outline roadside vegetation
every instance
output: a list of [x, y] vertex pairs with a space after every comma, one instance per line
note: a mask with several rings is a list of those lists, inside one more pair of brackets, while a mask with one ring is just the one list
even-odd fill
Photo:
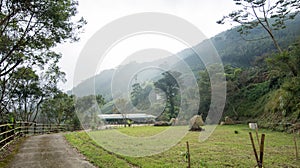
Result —
[[10, 163], [13, 159], [14, 157], [18, 152], [20, 148], [20, 147], [22, 144], [26, 139], [27, 138], [19, 138], [16, 140], [10, 145], [9, 146], [7, 150], [0, 151], [0, 167], [3, 168], [8, 168]]

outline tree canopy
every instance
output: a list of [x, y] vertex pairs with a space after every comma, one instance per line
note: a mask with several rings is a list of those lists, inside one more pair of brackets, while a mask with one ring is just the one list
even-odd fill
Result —
[[[49, 93], [57, 90], [57, 83], [64, 80], [64, 73], [60, 69], [57, 64], [62, 54], [56, 53], [51, 49], [58, 44], [69, 41], [71, 42], [79, 40], [78, 36], [86, 22], [83, 18], [77, 18], [77, 10], [78, 2], [74, 0], [64, 1], [66, 0], [27, 0], [23, 1], [13, 0], [2, 0], [0, 3], [0, 111], [1, 115], [8, 114], [18, 108], [12, 108], [14, 99], [10, 98], [11, 93], [23, 92], [24, 97], [28, 90], [37, 97], [49, 96]], [[32, 84], [25, 86], [21, 82], [23, 79], [27, 82], [32, 81]], [[32, 85], [35, 85], [35, 90], [39, 90], [43, 94], [36, 92], [32, 92]]]
[[179, 89], [179, 85], [181, 73], [176, 71], [167, 71], [162, 73], [163, 78], [160, 79], [154, 83], [154, 86], [157, 88], [161, 89], [165, 94], [166, 98], [166, 103], [167, 103], [164, 113], [163, 111], [163, 115], [167, 115], [166, 119], [168, 120], [172, 118], [176, 118], [179, 112], [178, 108], [176, 107], [180, 104], [180, 100], [178, 100], [179, 94], [178, 94], [180, 87]]

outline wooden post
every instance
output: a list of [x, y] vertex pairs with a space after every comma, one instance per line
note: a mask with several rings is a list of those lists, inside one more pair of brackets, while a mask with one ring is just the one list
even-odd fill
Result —
[[188, 168], [190, 168], [190, 156], [189, 145], [188, 141], [186, 141], [187, 149], [187, 154], [188, 164]]
[[256, 124], [256, 130], [255, 128], [256, 134], [256, 136], [259, 147], [260, 145], [258, 133], [258, 126]]
[[14, 141], [15, 137], [15, 122], [12, 123], [12, 128], [13, 130], [11, 134], [12, 135], [14, 136], [12, 138]]
[[34, 136], [36, 133], [36, 125], [37, 125], [35, 121], [34, 126]]
[[262, 168], [263, 166], [263, 158], [264, 148], [264, 144], [265, 134], [262, 134], [260, 146], [260, 160], [259, 161], [260, 165], [259, 163], [259, 168]]
[[297, 141], [296, 137], [295, 130], [293, 130], [294, 138], [295, 152], [295, 156], [297, 161], [299, 159], [298, 156], [298, 150]]
[[259, 160], [255, 146], [252, 134], [253, 133], [249, 132], [250, 139], [252, 144], [252, 146], [256, 160], [258, 165], [259, 165]]
[[25, 124], [26, 130], [26, 134], [29, 134], [29, 123], [27, 121]]
[[[9, 128], [7, 124], [8, 124], [7, 122], [5, 127], [4, 125], [4, 132], [8, 131]], [[5, 139], [9, 136], [8, 135], [6, 132], [4, 135], [4, 139]], [[7, 142], [7, 141], [8, 140], [4, 141], [4, 144], [8, 143]]]
[[[6, 127], [2, 126], [0, 128], [1, 133], [4, 132], [5, 132], [5, 128]], [[5, 135], [4, 134], [0, 136], [0, 140], [5, 139]], [[5, 123], [0, 123], [0, 125], [3, 125]], [[1, 147], [4, 145], [0, 144]]]

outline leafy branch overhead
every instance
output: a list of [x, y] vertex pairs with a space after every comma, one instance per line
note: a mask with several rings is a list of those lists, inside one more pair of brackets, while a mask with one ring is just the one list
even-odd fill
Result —
[[1, 57], [0, 61], [1, 67], [0, 77], [8, 74], [12, 71], [19, 65], [27, 61], [43, 64], [49, 59], [48, 53], [50, 48], [55, 46], [59, 43], [63, 42], [69, 39], [72, 41], [77, 41], [80, 30], [86, 22], [82, 17], [78, 22], [74, 23], [72, 19], [77, 13], [76, 7], [78, 4], [75, 0], [69, 1], [65, 1], [61, 0], [57, 1], [50, 0], [28, 1], [30, 0], [22, 1], [17, 1], [5, 0], [0, 3], [1, 14], [0, 12], [0, 23], [1, 51], [0, 53]]
[[299, 13], [300, 9], [300, 0], [279, 0], [275, 1], [259, 0], [233, 0], [239, 9], [230, 13], [226, 16], [225, 16], [220, 20], [216, 22], [219, 24], [223, 24], [227, 22], [236, 23], [241, 26], [237, 31], [242, 35], [246, 35], [250, 33], [254, 28], [259, 27], [264, 29], [267, 33], [268, 37], [271, 37], [272, 41], [279, 52], [283, 52], [277, 41], [274, 35], [273, 31], [283, 29], [286, 27], [286, 21], [289, 20], [294, 19], [297, 14]]

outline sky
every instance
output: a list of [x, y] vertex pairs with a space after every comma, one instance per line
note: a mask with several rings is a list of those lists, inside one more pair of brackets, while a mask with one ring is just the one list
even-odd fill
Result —
[[[79, 35], [81, 41], [73, 43], [67, 43], [59, 44], [54, 50], [63, 54], [59, 64], [61, 68], [66, 74], [67, 83], [60, 84], [60, 88], [66, 91], [72, 89], [74, 86], [74, 73], [79, 55], [87, 42], [95, 33], [106, 25], [122, 17], [143, 12], [156, 12], [170, 14], [181, 18], [196, 26], [207, 38], [213, 37], [215, 35], [232, 27], [232, 25], [219, 25], [215, 22], [234, 10], [235, 6], [233, 0], [78, 0], [79, 4], [78, 9], [78, 16], [82, 16], [87, 20], [87, 24], [84, 28], [84, 32]], [[153, 35], [138, 35], [126, 39], [113, 46], [99, 65], [97, 73], [101, 72], [102, 70], [114, 68], [121, 64], [128, 55], [147, 48], [160, 48], [174, 54], [188, 47], [187, 46], [171, 38], [165, 36]], [[139, 41], [148, 41], [143, 43]]]

